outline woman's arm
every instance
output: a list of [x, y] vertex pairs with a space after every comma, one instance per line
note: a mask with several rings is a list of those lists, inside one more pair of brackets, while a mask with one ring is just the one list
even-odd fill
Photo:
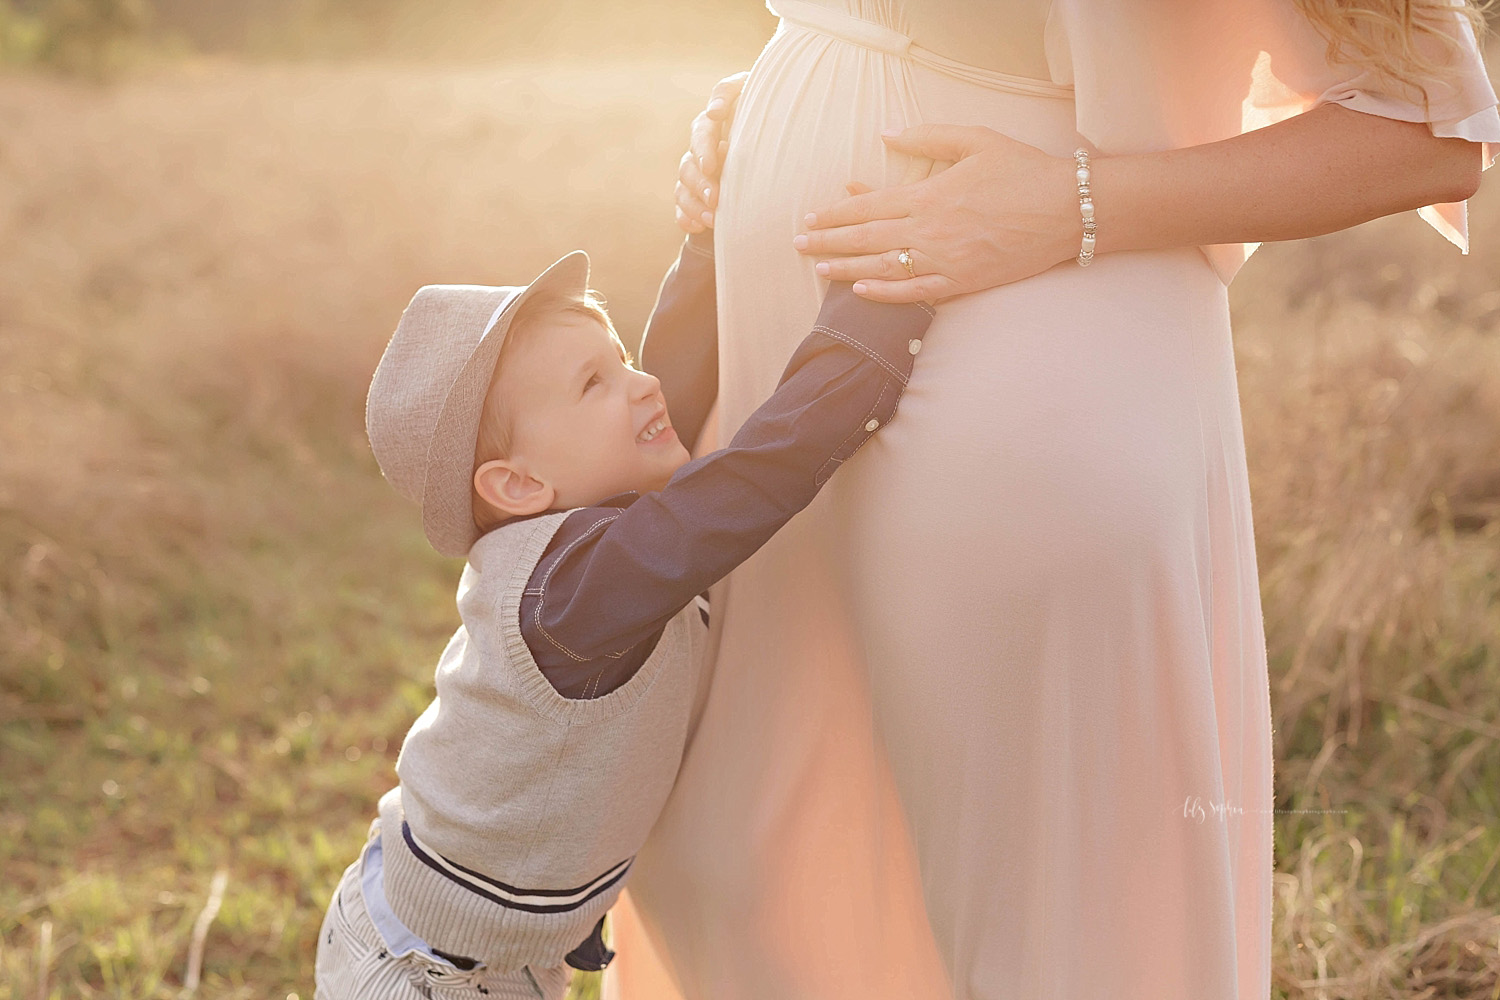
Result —
[[[1435, 138], [1426, 123], [1402, 121], [1352, 110], [1331, 102], [1272, 125], [1222, 141], [1153, 154], [1097, 158], [1092, 169], [1099, 234], [1095, 252], [1299, 239], [1338, 231], [1377, 218], [1427, 205], [1467, 200], [1480, 185], [1480, 144], [1459, 138]], [[1107, 190], [1117, 192], [1110, 206], [1105, 208]], [[1076, 186], [1071, 207], [1077, 215]]]
[[[1166, 151], [1093, 159], [1091, 184], [1098, 228], [1096, 252], [1295, 239], [1332, 232], [1395, 212], [1469, 198], [1480, 184], [1479, 143], [1433, 136], [1426, 122], [1406, 122], [1326, 104], [1290, 119], [1221, 141]], [[955, 164], [921, 182], [852, 197], [808, 216], [809, 231], [793, 241], [800, 252], [831, 258], [817, 268], [830, 279], [856, 281], [856, 291], [879, 301], [933, 300], [1019, 280], [1077, 256], [1081, 233], [1073, 159], [1051, 156], [985, 127], [922, 126], [885, 138], [892, 150]], [[904, 247], [912, 248], [916, 278], [909, 277], [895, 256]]]

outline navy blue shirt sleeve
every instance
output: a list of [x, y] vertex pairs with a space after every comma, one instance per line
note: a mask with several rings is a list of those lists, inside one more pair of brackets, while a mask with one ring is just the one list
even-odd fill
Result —
[[659, 378], [675, 432], [690, 454], [694, 449], [718, 392], [718, 338], [713, 235], [711, 229], [685, 239], [678, 257], [664, 279], [637, 354], [640, 368]]
[[684, 464], [662, 490], [575, 511], [563, 524], [530, 579], [522, 606], [522, 632], [541, 670], [560, 693], [574, 698], [598, 698], [626, 682], [648, 657], [669, 618], [762, 546], [777, 530], [812, 501], [829, 476], [893, 416], [933, 313], [926, 304], [882, 305], [859, 298], [848, 283], [832, 283], [814, 327], [792, 356], [773, 395], [750, 416], [725, 449]]

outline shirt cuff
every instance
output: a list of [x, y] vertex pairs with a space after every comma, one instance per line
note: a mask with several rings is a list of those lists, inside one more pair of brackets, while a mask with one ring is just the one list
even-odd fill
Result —
[[884, 304], [866, 300], [853, 293], [851, 282], [831, 283], [811, 337], [821, 334], [857, 351], [879, 368], [885, 376], [869, 409], [814, 476], [814, 483], [820, 486], [872, 437], [874, 433], [894, 416], [935, 311], [926, 303]]
[[914, 356], [920, 351], [923, 338], [935, 314], [933, 308], [925, 302], [896, 304], [873, 302], [856, 295], [850, 282], [831, 282], [813, 329], [842, 342], [864, 354], [905, 385], [911, 372]]

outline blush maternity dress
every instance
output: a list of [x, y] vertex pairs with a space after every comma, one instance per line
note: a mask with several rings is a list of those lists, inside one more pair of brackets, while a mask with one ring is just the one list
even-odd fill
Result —
[[[604, 986], [615, 1000], [1106, 1000], [1263, 1000], [1270, 990], [1273, 781], [1269, 687], [1226, 288], [1254, 244], [1107, 253], [941, 304], [893, 423], [844, 465], [813, 505], [711, 593], [714, 660], [678, 783], [615, 915], [616, 958]], [[1452, 21], [1464, 72], [1456, 85], [1429, 84], [1429, 101], [1327, 61], [1323, 41], [1287, 0], [770, 0], [782, 23], [755, 64], [734, 116], [716, 229], [721, 358], [719, 436], [724, 441], [770, 392], [826, 287], [791, 243], [807, 211], [836, 202], [851, 179], [877, 187], [901, 181], [909, 162], [883, 149], [878, 131], [924, 123], [983, 125], [1064, 158], [1082, 144], [1101, 157], [1215, 142], [1330, 101], [1482, 142], [1486, 167], [1500, 144], [1496, 99], [1471, 31]], [[1464, 203], [1421, 209], [1436, 230], [1467, 251]], [[1101, 230], [1107, 234], [1110, 191], [1095, 185]]]

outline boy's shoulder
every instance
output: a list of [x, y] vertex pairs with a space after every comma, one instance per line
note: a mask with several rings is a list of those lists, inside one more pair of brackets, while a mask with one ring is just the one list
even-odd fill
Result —
[[573, 514], [573, 510], [545, 512], [509, 521], [486, 532], [474, 541], [468, 553], [465, 572], [495, 573], [523, 561], [536, 562], [559, 527]]
[[613, 520], [640, 496], [635, 490], [614, 495], [589, 506], [550, 510], [509, 520], [489, 531], [476, 540], [470, 551], [471, 558], [476, 549], [510, 548], [517, 544], [517, 540], [529, 537], [535, 532], [546, 531], [555, 532], [566, 524], [569, 534], [579, 530], [590, 532], [600, 525]]
[[519, 606], [554, 535], [572, 511], [550, 511], [499, 525], [479, 536], [471, 546], [457, 586], [456, 600], [460, 617], [471, 637], [488, 632], [513, 618], [508, 614], [497, 618], [493, 612], [510, 607], [518, 617]]
[[514, 567], [521, 563], [534, 567], [546, 555], [559, 555], [570, 543], [586, 540], [616, 518], [640, 496], [636, 491], [629, 491], [606, 498], [591, 506], [551, 510], [508, 521], [480, 536], [469, 549], [467, 569], [495, 574], [505, 566]]

